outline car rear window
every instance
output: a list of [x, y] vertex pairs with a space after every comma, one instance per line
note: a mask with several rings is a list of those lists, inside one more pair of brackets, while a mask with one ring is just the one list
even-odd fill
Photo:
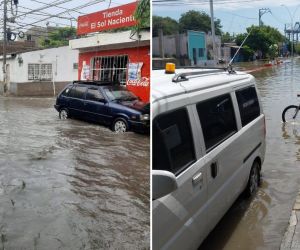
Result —
[[72, 87], [68, 87], [64, 90], [63, 91], [61, 94], [63, 96], [69, 96], [69, 95], [71, 88]]

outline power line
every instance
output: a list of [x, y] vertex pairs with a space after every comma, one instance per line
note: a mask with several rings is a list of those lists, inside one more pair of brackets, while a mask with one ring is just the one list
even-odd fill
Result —
[[[191, 5], [189, 6], [202, 5], [206, 5], [210, 2], [209, 1], [205, 1], [197, 2], [185, 0], [177, 0], [179, 1], [173, 0], [154, 0], [152, 1], [153, 5], [160, 6], [168, 7], [177, 6], [186, 6]], [[252, 2], [256, 2], [265, 1], [263, 0], [246, 0], [242, 1], [232, 0], [225, 1], [227, 0], [222, 0], [214, 2], [214, 5], [221, 4], [242, 3]]]
[[[14, 30], [31, 26], [36, 24], [47, 20], [52, 18], [56, 18], [58, 16], [56, 15], [61, 15], [69, 12], [70, 11], [72, 11], [84, 8], [90, 6], [94, 5], [100, 2], [102, 2], [105, 0], [96, 0], [89, 3], [84, 4], [70, 9], [68, 9], [68, 11], [64, 11], [56, 14], [51, 15], [48, 17], [47, 17], [40, 19], [37, 21], [30, 23], [22, 25], [18, 25], [20, 26], [14, 29]], [[66, 0], [69, 1], [71, 0]]]

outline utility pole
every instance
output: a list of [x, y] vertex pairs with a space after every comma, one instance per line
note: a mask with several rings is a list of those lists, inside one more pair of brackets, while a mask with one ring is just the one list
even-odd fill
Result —
[[7, 91], [7, 86], [6, 79], [7, 81], [6, 70], [6, 61], [7, 37], [7, 24], [7, 0], [4, 0], [4, 6], [3, 27], [3, 81], [4, 93], [8, 92]]
[[264, 14], [269, 13], [271, 13], [271, 10], [268, 8], [261, 8], [263, 9], [259, 9], [259, 26], [262, 26], [262, 23], [261, 18]]
[[213, 53], [214, 63], [216, 63], [217, 57], [216, 52], [215, 35], [215, 28], [214, 17], [213, 4], [213, 0], [210, 0], [210, 8], [211, 24], [212, 39], [213, 49]]

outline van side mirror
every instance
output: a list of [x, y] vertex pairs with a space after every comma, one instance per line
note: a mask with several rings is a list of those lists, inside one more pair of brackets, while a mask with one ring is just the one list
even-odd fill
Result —
[[178, 187], [177, 181], [175, 175], [172, 173], [168, 171], [158, 170], [153, 170], [152, 173], [152, 199], [155, 200], [160, 198], [175, 191]]

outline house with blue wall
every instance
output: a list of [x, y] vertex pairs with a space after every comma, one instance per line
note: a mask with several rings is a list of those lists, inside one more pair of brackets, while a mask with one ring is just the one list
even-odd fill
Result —
[[[212, 60], [212, 54], [213, 56], [212, 47], [212, 42], [211, 35], [204, 33], [206, 32], [188, 30], [184, 33], [180, 34], [179, 33], [160, 37], [153, 37], [152, 42], [152, 51], [154, 60], [155, 62], [155, 58], [169, 58], [167, 59], [175, 58], [178, 64], [183, 66], [188, 65], [194, 66], [195, 65], [208, 65]], [[220, 55], [221, 41], [220, 37], [216, 36], [216, 42], [218, 54], [218, 58]]]
[[206, 40], [204, 32], [194, 31], [187, 31], [187, 38], [188, 54], [189, 60], [190, 58], [191, 65], [197, 65], [201, 64], [207, 60]]

